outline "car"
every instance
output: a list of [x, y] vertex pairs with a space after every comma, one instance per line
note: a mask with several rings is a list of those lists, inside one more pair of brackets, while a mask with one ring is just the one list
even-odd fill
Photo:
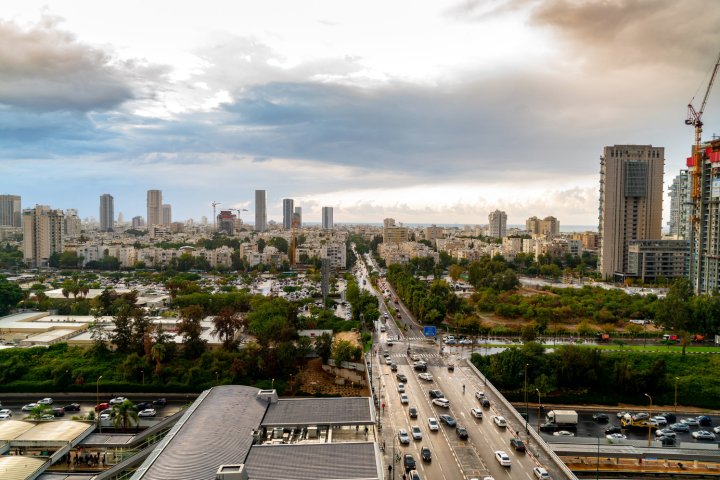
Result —
[[484, 392], [480, 391], [476, 391], [475, 394], [475, 398], [479, 400], [481, 400], [486, 397], [485, 396]]
[[402, 393], [401, 395], [400, 393], [400, 398], [401, 404], [409, 404], [409, 398], [406, 393]]
[[493, 421], [496, 425], [497, 426], [501, 428], [505, 428], [507, 427], [507, 423], [503, 416], [493, 416]]
[[432, 455], [431, 451], [428, 447], [424, 446], [423, 446], [420, 453], [422, 460], [426, 462], [431, 462], [432, 460]]
[[445, 414], [443, 414], [438, 417], [442, 423], [444, 423], [450, 427], [455, 427], [457, 423], [455, 419], [451, 415]]
[[80, 404], [76, 403], [70, 403], [72, 404], [65, 405], [63, 408], [65, 412], [75, 411], [79, 411], [82, 409], [81, 408]]
[[25, 412], [31, 411], [39, 405], [36, 403], [29, 403], [31, 404], [27, 404], [22, 407], [21, 410]]
[[571, 432], [566, 430], [561, 430], [553, 433], [554, 436], [559, 436], [570, 437], [575, 436], [574, 433]]
[[676, 423], [676, 417], [675, 413], [669, 412], [663, 412], [658, 415], [665, 418], [668, 424], [675, 423]]
[[390, 339], [389, 338], [386, 342], [386, 344], [388, 347], [392, 347], [394, 344], [394, 342]]
[[606, 435], [606, 437], [607, 439], [612, 441], [613, 440], [623, 440], [627, 438], [626, 436], [620, 433], [612, 433], [614, 434]]
[[9, 419], [13, 416], [12, 415], [11, 413], [0, 413], [0, 421]]
[[518, 438], [514, 437], [510, 439], [510, 444], [516, 451], [525, 452], [526, 448], [524, 442]]
[[385, 360], [385, 364], [387, 365], [391, 365], [393, 363], [391, 358], [390, 357], [386, 357]]
[[138, 413], [138, 417], [155, 417], [157, 414], [156, 410], [151, 408], [150, 408], [142, 410]]
[[436, 405], [444, 408], [448, 408], [450, 407], [450, 403], [448, 399], [444, 398], [436, 398], [432, 400], [432, 403]]
[[110, 420], [112, 417], [111, 413], [101, 413], [99, 417], [100, 420]]
[[407, 382], [407, 378], [404, 374], [400, 373], [397, 373], [396, 375], [396, 379], [400, 382]]
[[392, 363], [390, 364], [391, 370], [392, 371], [397, 371], [398, 368], [396, 363]]
[[669, 437], [663, 436], [659, 438], [659, 442], [660, 441], [662, 446], [665, 447], [674, 446], [675, 444], [676, 438], [672, 437]]
[[407, 430], [403, 429], [399, 429], [398, 432], [398, 436], [400, 444], [408, 444], [410, 443], [410, 439]]
[[419, 426], [415, 425], [411, 426], [411, 434], [414, 440], [422, 440], [422, 432]]
[[630, 412], [622, 411], [618, 412], [617, 411], [616, 415], [618, 419], [622, 418], [626, 415], [631, 415]]
[[416, 470], [411, 470], [408, 474], [408, 480], [422, 480], [420, 475], [418, 471]]
[[455, 368], [455, 367], [454, 363], [449, 363], [447, 366], [448, 371], [453, 372]]
[[419, 355], [415, 353], [414, 353], [410, 355], [410, 359], [413, 361], [419, 361], [420, 359]]
[[699, 423], [697, 419], [692, 417], [688, 418], [685, 418], [681, 420], [681, 423], [685, 424], [689, 426], [699, 426]]
[[418, 361], [413, 364], [413, 368], [417, 371], [427, 371], [427, 363], [422, 361]]
[[409, 417], [412, 418], [417, 418], [418, 416], [418, 411], [416, 407], [410, 407], [408, 410]]
[[404, 383], [398, 383], [397, 387], [398, 391], [398, 392], [403, 393], [405, 392], [405, 387]]
[[501, 466], [506, 467], [510, 467], [511, 465], [511, 460], [507, 453], [503, 451], [495, 451], [495, 457], [498, 462]]
[[432, 374], [425, 372], [418, 374], [418, 378], [428, 381], [433, 381], [433, 377]]
[[550, 479], [550, 476], [546, 469], [542, 467], [536, 467], [534, 468], [533, 469], [533, 475], [538, 479], [543, 480]]
[[676, 432], [675, 432], [669, 428], [666, 428], [662, 429], [657, 429], [655, 432], [656, 437], [660, 437], [675, 438], [676, 436]]
[[609, 416], [605, 413], [594, 413], [592, 417], [594, 421], [601, 422], [608, 422], [609, 420]]
[[52, 413], [54, 417], [63, 417], [65, 414], [65, 412], [63, 408], [59, 407], [58, 408], [54, 408], [52, 409]]
[[53, 420], [55, 419], [54, 415], [50, 414], [43, 414], [40, 418], [40, 420]]
[[94, 409], [96, 412], [100, 412], [101, 411], [109, 408], [109, 403], [105, 402], [104, 402], [96, 405]]
[[166, 398], [162, 397], [164, 398], [159, 398], [153, 401], [152, 403], [154, 406], [158, 406], [162, 407], [166, 406], [167, 402]]
[[443, 398], [444, 396], [443, 392], [441, 390], [433, 389], [431, 390], [429, 390], [429, 396], [431, 399], [438, 398]]
[[666, 417], [662, 416], [655, 416], [651, 419], [659, 426], [663, 426], [667, 425], [668, 421], [667, 421]]
[[481, 401], [481, 403], [482, 407], [487, 408], [491, 407], [490, 406], [490, 400], [487, 398], [483, 398]]
[[386, 351], [383, 352], [383, 357], [387, 359], [389, 356], [390, 358], [390, 353]]
[[707, 427], [712, 426], [712, 418], [706, 415], [702, 415], [697, 417], [696, 418], [699, 426]]
[[433, 417], [429, 417], [428, 420], [428, 425], [430, 430], [433, 431], [438, 431], [439, 429], [439, 425], [437, 419]]
[[12, 414], [11, 410], [9, 409], [0, 409], [0, 415], [7, 415], [11, 416]]
[[713, 428], [713, 432], [717, 434], [720, 434], [720, 426], [717, 426]]
[[669, 428], [675, 432], [689, 432], [689, 426], [685, 423], [675, 423], [669, 426]]
[[462, 440], [467, 440], [468, 438], [468, 433], [464, 426], [458, 425], [456, 428], [456, 433], [458, 437]]
[[416, 462], [413, 455], [409, 453], [408, 453], [404, 455], [403, 463], [405, 468], [406, 473], [407, 472], [411, 471], [409, 470], [414, 470], [416, 467]]
[[108, 402], [111, 405], [115, 405], [122, 404], [128, 398], [120, 396], [112, 399]]
[[152, 408], [152, 402], [140, 402], [135, 405], [136, 412], [137, 411], [141, 411], [147, 409]]
[[482, 419], [483, 417], [483, 413], [481, 409], [479, 408], [471, 408], [470, 411], [471, 414], [476, 418]]
[[620, 433], [622, 432], [622, 428], [619, 426], [613, 425], [607, 427], [604, 432], [607, 436], [609, 434]]
[[53, 403], [53, 399], [49, 397], [45, 397], [37, 402], [38, 404], [45, 405], [52, 405]]
[[693, 432], [692, 435], [696, 440], [715, 440], [715, 434], [711, 432], [704, 430], [698, 430], [700, 431]]

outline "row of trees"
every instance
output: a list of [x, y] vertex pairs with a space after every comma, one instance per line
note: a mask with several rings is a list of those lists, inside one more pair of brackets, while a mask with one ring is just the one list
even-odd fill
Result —
[[447, 283], [441, 280], [436, 280], [429, 284], [416, 278], [410, 266], [392, 265], [388, 268], [387, 277], [402, 300], [416, 318], [425, 323], [432, 324], [441, 324], [447, 315], [457, 313], [466, 308], [466, 303], [455, 295], [453, 291]]

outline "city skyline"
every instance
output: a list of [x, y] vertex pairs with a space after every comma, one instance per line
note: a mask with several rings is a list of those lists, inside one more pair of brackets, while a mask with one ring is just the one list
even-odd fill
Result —
[[[158, 1], [139, 18], [127, 4], [59, 1], [47, 6], [37, 0], [4, 4], [0, 36], [14, 50], [3, 57], [0, 122], [8, 126], [0, 147], [5, 192], [23, 196], [23, 206], [48, 205], [58, 209], [77, 208], [82, 217], [94, 216], [100, 194], [113, 194], [116, 210], [131, 218], [145, 212], [144, 192], [155, 187], [172, 197], [173, 217], [183, 219], [212, 215], [211, 201], [221, 201], [224, 208], [253, 208], [253, 191], [259, 187], [268, 190], [267, 219], [281, 219], [281, 198], [293, 198], [308, 219], [319, 219], [323, 205], [333, 205], [345, 223], [375, 222], [391, 216], [409, 223], [484, 223], [489, 211], [500, 209], [516, 224], [533, 215], [554, 215], [565, 225], [597, 225], [598, 163], [604, 144], [650, 144], [666, 146], [664, 194], [689, 155], [693, 131], [683, 124], [687, 102], [703, 90], [720, 42], [720, 12], [709, 1], [625, 3], [561, 1], [367, 3], [358, 8], [326, 1], [307, 6], [289, 2], [243, 5], [220, 1], [215, 8]], [[706, 138], [720, 131], [720, 93], [713, 91], [704, 119]], [[669, 219], [669, 202], [665, 202], [664, 223]], [[166, 19], [169, 6], [178, 14]]]

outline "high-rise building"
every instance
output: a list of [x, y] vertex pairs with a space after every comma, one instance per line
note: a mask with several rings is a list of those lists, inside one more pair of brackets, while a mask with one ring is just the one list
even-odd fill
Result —
[[691, 196], [690, 179], [688, 170], [681, 170], [678, 175], [674, 178], [669, 190], [670, 204], [670, 217], [668, 223], [669, 231], [669, 235], [677, 240], [689, 239], [690, 220], [692, 200]]
[[549, 216], [540, 221], [540, 234], [547, 236], [555, 236], [559, 235], [560, 231], [560, 226], [559, 222], [554, 216]]
[[124, 217], [122, 212], [119, 212], [117, 218], [117, 223], [119, 224], [123, 224], [124, 222]]
[[161, 224], [162, 218], [162, 190], [147, 190], [147, 226], [149, 227]]
[[647, 145], [616, 145], [605, 147], [601, 159], [599, 213], [599, 228], [600, 250], [598, 261], [598, 270], [603, 278], [621, 277], [628, 272], [628, 250], [630, 242], [634, 240], [656, 240], [661, 238], [664, 156], [664, 148]]
[[266, 231], [267, 227], [267, 196], [265, 190], [255, 190], [255, 225], [254, 227], [255, 231], [262, 232]]
[[0, 195], [0, 226], [15, 227], [22, 227], [21, 197], [16, 195]]
[[526, 226], [525, 230], [532, 235], [536, 235], [540, 234], [540, 220], [537, 216], [532, 216], [526, 220]]
[[502, 238], [506, 236], [507, 226], [507, 215], [505, 211], [495, 210], [488, 215], [489, 223], [488, 236], [492, 238]]
[[134, 217], [133, 217], [131, 222], [132, 228], [133, 229], [137, 230], [141, 229], [146, 225], [142, 216], [136, 216]]
[[326, 230], [330, 230], [334, 228], [333, 215], [333, 207], [322, 207], [322, 228]]
[[[77, 209], [68, 209], [64, 211], [63, 226], [63, 233], [65, 238], [78, 237], [81, 235], [81, 230], [82, 226], [80, 217], [79, 217]], [[92, 219], [93, 224], [95, 219]]]
[[292, 229], [292, 225], [294, 210], [294, 199], [283, 199], [283, 228], [287, 230]]
[[294, 217], [293, 221], [294, 221], [297, 228], [302, 228], [302, 208], [300, 207], [295, 207], [294, 210]]
[[217, 217], [217, 227], [218, 231], [226, 233], [230, 235], [234, 235], [236, 228], [236, 224], [237, 216], [229, 210], [221, 210]]
[[101, 231], [112, 231], [114, 224], [114, 199], [112, 195], [108, 194], [104, 194], [100, 196], [100, 227]]
[[51, 255], [62, 252], [64, 247], [64, 213], [60, 210], [52, 210], [49, 206], [37, 205], [32, 209], [26, 209], [23, 213], [23, 229], [24, 235], [23, 239], [24, 259], [26, 264], [33, 267], [47, 266]]
[[383, 243], [388, 244], [396, 243], [397, 244], [407, 242], [409, 239], [409, 233], [408, 228], [401, 225], [397, 227], [395, 220], [392, 218], [387, 218], [383, 220]]
[[162, 204], [161, 209], [161, 220], [162, 225], [166, 225], [167, 226], [171, 225], [172, 221], [172, 208], [170, 204]]

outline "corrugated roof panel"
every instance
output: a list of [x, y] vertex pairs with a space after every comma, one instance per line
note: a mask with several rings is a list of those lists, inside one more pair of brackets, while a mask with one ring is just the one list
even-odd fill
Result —
[[333, 398], [281, 399], [276, 404], [271, 404], [262, 422], [264, 427], [281, 426], [341, 425], [368, 424], [373, 424], [372, 407], [369, 397], [339, 397]]

